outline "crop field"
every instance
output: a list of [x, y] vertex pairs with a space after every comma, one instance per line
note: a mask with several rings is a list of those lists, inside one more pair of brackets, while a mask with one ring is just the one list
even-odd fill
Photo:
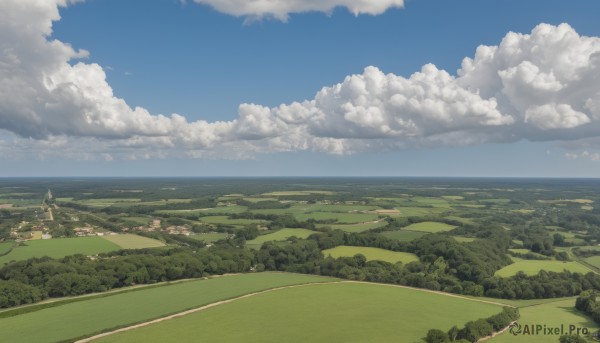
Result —
[[16, 246], [9, 254], [0, 257], [0, 266], [13, 260], [17, 261], [24, 260], [35, 257], [40, 257], [47, 256], [55, 258], [61, 258], [66, 256], [75, 254], [94, 255], [103, 252], [107, 252], [121, 249], [120, 246], [101, 237], [79, 237], [75, 238], [62, 238], [46, 240], [25, 241], [26, 246]]
[[356, 213], [347, 213], [325, 212], [310, 212], [312, 213], [307, 213], [293, 214], [297, 219], [303, 221], [310, 219], [321, 220], [337, 220], [337, 223], [360, 223], [373, 221], [378, 219], [380, 217], [376, 214]]
[[211, 224], [215, 224], [238, 225], [261, 224], [265, 222], [263, 220], [249, 219], [231, 219], [227, 216], [206, 216], [200, 218], [200, 221]]
[[437, 222], [421, 222], [419, 223], [412, 224], [402, 229], [404, 230], [424, 232], [433, 233], [444, 232], [452, 230], [456, 227], [454, 226], [443, 223]]
[[380, 222], [370, 223], [348, 224], [320, 224], [319, 227], [325, 227], [325, 226], [329, 227], [333, 230], [341, 230], [347, 232], [362, 232], [381, 227], [387, 225], [387, 221], [382, 221]]
[[416, 207], [409, 206], [407, 207], [397, 207], [396, 209], [400, 211], [400, 213], [394, 216], [409, 217], [418, 217], [439, 214], [446, 212], [449, 209], [438, 207], [439, 208]]
[[290, 237], [305, 238], [316, 232], [311, 230], [305, 229], [294, 229], [286, 228], [275, 232], [264, 235], [259, 236], [252, 240], [247, 241], [246, 245], [250, 247], [259, 248], [264, 243], [268, 241], [283, 241]]
[[118, 235], [107, 235], [103, 236], [103, 238], [117, 245], [123, 249], [137, 249], [148, 248], [161, 247], [166, 245], [163, 242], [153, 239], [132, 234], [120, 234]]
[[405, 264], [415, 261], [419, 261], [419, 258], [415, 255], [411, 253], [391, 251], [377, 248], [365, 247], [343, 246], [339, 246], [335, 248], [323, 250], [323, 256], [330, 256], [334, 258], [343, 257], [351, 257], [357, 254], [361, 254], [365, 256], [368, 261], [373, 260], [378, 260], [393, 263], [401, 262]]
[[273, 291], [238, 300], [175, 319], [98, 339], [97, 343], [122, 342], [164, 342], [171, 341], [186, 342], [312, 342], [418, 342], [432, 327], [448, 330], [454, 325], [461, 326], [468, 321], [493, 315], [501, 311], [501, 306], [412, 289], [374, 284], [345, 282], [332, 284], [310, 285]]
[[[592, 334], [600, 328], [592, 320], [581, 313], [574, 308], [575, 302], [575, 298], [569, 299], [562, 299], [531, 306], [527, 306], [525, 301], [516, 302], [519, 307], [520, 313], [520, 318], [517, 322], [521, 325], [532, 325], [541, 324], [550, 327], [559, 327], [563, 325], [567, 331], [569, 325], [574, 325], [581, 328], [588, 328]], [[541, 335], [514, 335], [509, 332], [506, 332], [486, 342], [493, 343], [537, 343], [558, 342], [558, 336]], [[524, 307], [520, 307], [517, 303], [524, 303]]]
[[541, 270], [557, 272], [561, 272], [566, 269], [572, 272], [576, 272], [584, 274], [592, 271], [580, 263], [572, 261], [570, 262], [543, 260], [521, 260], [505, 267], [499, 270], [495, 273], [496, 276], [505, 277], [509, 277], [514, 275], [521, 271], [528, 275], [535, 275]]
[[591, 265], [597, 268], [600, 268], [600, 256], [590, 256], [592, 257], [585, 258], [585, 262], [586, 262]]
[[226, 233], [220, 233], [216, 232], [214, 233], [203, 233], [190, 236], [190, 237], [195, 239], [205, 241], [203, 242], [209, 243], [217, 241], [223, 239], [225, 239], [230, 235]]
[[[78, 337], [86, 336], [113, 328], [149, 320], [229, 298], [276, 287], [317, 282], [335, 281], [337, 279], [296, 274], [278, 273], [255, 273], [216, 278], [214, 279], [183, 282], [158, 287], [142, 288], [136, 290], [88, 299], [84, 298], [80, 301], [0, 319], [0, 326], [2, 330], [2, 339], [12, 343], [36, 343], [70, 341]], [[36, 329], [31, 329], [34, 322]]]
[[311, 195], [315, 194], [320, 195], [332, 195], [335, 193], [330, 191], [316, 190], [303, 190], [301, 191], [280, 191], [265, 193], [261, 195], [266, 196], [294, 196]]
[[388, 238], [395, 239], [401, 241], [411, 241], [415, 239], [419, 238], [429, 233], [424, 232], [410, 231], [408, 231], [400, 230], [397, 230], [393, 231], [388, 231], [382, 232], [382, 235]]

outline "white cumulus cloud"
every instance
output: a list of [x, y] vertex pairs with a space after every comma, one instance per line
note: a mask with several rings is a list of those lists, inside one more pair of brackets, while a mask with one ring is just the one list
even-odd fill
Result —
[[[420, 70], [408, 76], [386, 73], [374, 66], [366, 67], [362, 73], [348, 76], [338, 84], [323, 87], [313, 98], [273, 107], [241, 103], [236, 120], [218, 122], [190, 121], [180, 114], [153, 114], [141, 107], [132, 108], [126, 101], [115, 96], [102, 67], [87, 60], [89, 53], [84, 50], [75, 50], [69, 44], [50, 38], [53, 22], [59, 20], [59, 7], [76, 2], [64, 0], [2, 0], [0, 4], [0, 155], [37, 154], [45, 156], [59, 150], [62, 157], [112, 159], [174, 156], [205, 158], [248, 158], [257, 153], [309, 150], [338, 154], [348, 154], [363, 151], [470, 145], [491, 142], [512, 142], [522, 140], [569, 142], [573, 145], [600, 147], [600, 38], [581, 36], [568, 24], [554, 25], [540, 24], [527, 34], [509, 32], [497, 46], [478, 46], [474, 56], [465, 58], [460, 69], [455, 74], [426, 63]], [[345, 6], [355, 13], [377, 14], [390, 7], [403, 5], [401, 1], [305, 1], [259, 1], [241, 2], [224, 0], [219, 5], [239, 11], [231, 14], [252, 16], [271, 15], [283, 19], [288, 13], [315, 10], [326, 11], [337, 6]], [[216, 7], [218, 2], [204, 1]]]
[[329, 13], [339, 6], [347, 9], [355, 15], [365, 14], [378, 15], [383, 13], [391, 8], [399, 8], [404, 6], [404, 0], [249, 0], [193, 0], [199, 4], [209, 5], [220, 12], [239, 17], [244, 16], [253, 19], [258, 19], [266, 17], [272, 17], [286, 22], [291, 13], [314, 12], [322, 12]]

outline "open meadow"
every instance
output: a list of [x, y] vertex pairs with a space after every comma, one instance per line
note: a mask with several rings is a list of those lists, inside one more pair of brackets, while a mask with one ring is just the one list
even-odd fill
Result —
[[[218, 301], [276, 287], [317, 282], [335, 281], [335, 279], [307, 275], [280, 273], [258, 273], [223, 277], [206, 280], [188, 281], [155, 287], [134, 289], [127, 292], [120, 292], [89, 298], [83, 297], [75, 298], [79, 301], [62, 304], [57, 302], [54, 307], [44, 308], [43, 304], [22, 308], [31, 311], [10, 316], [10, 310], [0, 312], [0, 329], [2, 333], [2, 340], [13, 343], [38, 343], [67, 341], [111, 329], [145, 321], [194, 308]], [[31, 329], [34, 322], [36, 329]]]
[[453, 325], [462, 326], [467, 321], [489, 316], [501, 312], [502, 306], [418, 290], [375, 284], [344, 282], [334, 284], [312, 285], [278, 290], [238, 300], [178, 318], [137, 329], [104, 337], [95, 341], [99, 343], [120, 342], [165, 342], [169, 341], [188, 342], [340, 342], [418, 342], [431, 328], [450, 329]]
[[516, 272], [522, 271], [527, 275], [534, 275], [542, 270], [556, 272], [561, 272], [564, 270], [585, 274], [591, 272], [592, 270], [582, 264], [575, 261], [563, 262], [565, 261], [541, 260], [520, 260], [497, 271], [495, 275], [502, 277], [509, 277], [518, 273]]
[[323, 250], [323, 256], [330, 256], [334, 258], [343, 257], [351, 257], [357, 254], [361, 254], [365, 256], [367, 260], [378, 260], [393, 263], [401, 262], [405, 264], [419, 260], [417, 256], [411, 253], [399, 252], [391, 251], [377, 248], [346, 246], [339, 246], [334, 248]]

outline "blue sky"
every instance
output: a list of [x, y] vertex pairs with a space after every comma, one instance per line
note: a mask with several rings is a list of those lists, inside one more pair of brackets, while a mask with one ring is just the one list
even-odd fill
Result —
[[[354, 15], [341, 7], [328, 14], [320, 12], [290, 13], [287, 22], [271, 18], [248, 20], [247, 16], [238, 17], [192, 1], [160, 0], [143, 3], [132, 0], [90, 0], [60, 9], [61, 20], [54, 21], [52, 38], [90, 53], [85, 59], [70, 58], [69, 65], [97, 63], [103, 70], [115, 97], [123, 99], [131, 108], [142, 107], [153, 116], [180, 114], [190, 123], [200, 119], [207, 122], [236, 121], [240, 104], [251, 103], [273, 109], [283, 104], [313, 99], [320, 90], [343, 82], [348, 75], [361, 75], [368, 65], [407, 79], [429, 62], [455, 76], [464, 57], [473, 58], [478, 45], [498, 45], [509, 31], [529, 34], [540, 23], [555, 25], [566, 23], [581, 36], [600, 36], [597, 14], [600, 10], [599, 1], [552, 1], [408, 0], [403, 8], [391, 8], [379, 15]], [[252, 147], [248, 150], [236, 141], [223, 148], [212, 143], [199, 147], [176, 143], [170, 148], [147, 146], [141, 155], [129, 154], [131, 144], [106, 142], [113, 134], [122, 139], [131, 139], [146, 134], [102, 131], [98, 129], [55, 128], [48, 124], [50, 136], [36, 137], [6, 120], [5, 147], [14, 144], [17, 148], [0, 150], [0, 176], [54, 176], [71, 175], [94, 176], [260, 176], [315, 175], [382, 176], [528, 176], [595, 177], [600, 175], [594, 108], [586, 105], [595, 101], [590, 90], [591, 97], [571, 102], [568, 112], [554, 111], [562, 126], [543, 124], [553, 120], [547, 114], [541, 115], [535, 132], [515, 126], [515, 138], [506, 130], [501, 136], [454, 144], [451, 136], [433, 142], [430, 135], [417, 141], [394, 137], [398, 144], [388, 145], [389, 136], [376, 136], [385, 142], [371, 145], [372, 131], [367, 143], [353, 144], [355, 128], [339, 133], [335, 128], [316, 136], [350, 140], [348, 151], [331, 150], [332, 143], [309, 143], [307, 148]], [[472, 123], [455, 130], [456, 135], [493, 136], [494, 129], [471, 131]], [[494, 118], [503, 128], [508, 125], [506, 119], [518, 105], [505, 105]], [[62, 145], [52, 145], [57, 139], [82, 148], [61, 155]], [[534, 122], [536, 109], [547, 109], [544, 102], [529, 106], [530, 123]], [[97, 139], [101, 142], [86, 155], [86, 145]], [[183, 153], [187, 148], [199, 153], [190, 155]], [[437, 128], [427, 127], [424, 131], [437, 132]], [[247, 143], [248, 131], [240, 138]], [[557, 96], [547, 102], [555, 104]]]

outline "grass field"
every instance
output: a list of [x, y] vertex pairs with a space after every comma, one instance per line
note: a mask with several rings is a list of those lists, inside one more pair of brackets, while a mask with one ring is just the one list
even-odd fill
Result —
[[396, 231], [391, 231], [383, 232], [382, 235], [389, 238], [394, 239], [401, 241], [411, 241], [420, 237], [429, 233], [424, 232], [408, 231], [401, 230], [394, 230]]
[[13, 260], [17, 261], [24, 260], [34, 257], [40, 257], [47, 256], [55, 258], [59, 258], [75, 254], [94, 255], [103, 252], [107, 252], [121, 249], [120, 246], [101, 237], [79, 237], [75, 238], [64, 238], [45, 240], [26, 241], [26, 246], [16, 246], [9, 254], [0, 257], [0, 266]]
[[411, 289], [372, 284], [346, 283], [312, 285], [278, 290], [238, 300], [179, 318], [123, 333], [116, 334], [99, 339], [98, 343], [121, 342], [328, 342], [419, 342], [432, 327], [447, 330], [454, 325], [461, 326], [467, 321], [490, 316], [501, 311], [501, 306]]
[[304, 190], [300, 191], [279, 191], [261, 194], [264, 196], [288, 196], [307, 195], [317, 194], [320, 195], [332, 195], [335, 193], [330, 191], [314, 190]]
[[401, 212], [396, 216], [409, 217], [415, 217], [426, 216], [436, 214], [440, 214], [447, 211], [447, 209], [438, 207], [438, 208], [415, 207], [409, 207], [397, 207], [396, 209]]
[[283, 241], [290, 237], [294, 236], [298, 238], [306, 238], [312, 234], [317, 232], [311, 230], [305, 229], [294, 229], [286, 228], [275, 232], [264, 235], [258, 236], [256, 239], [247, 241], [246, 244], [247, 246], [255, 248], [259, 248], [264, 242], [271, 241]]
[[326, 212], [312, 212], [308, 213], [297, 213], [293, 215], [299, 220], [304, 221], [309, 219], [322, 220], [337, 220], [337, 223], [360, 223], [373, 221], [378, 219], [378, 215], [374, 214], [358, 213], [348, 213]]
[[185, 282], [164, 286], [139, 290], [76, 302], [10, 317], [0, 319], [3, 341], [14, 343], [34, 343], [71, 341], [75, 338], [100, 332], [108, 329], [149, 320], [203, 305], [253, 292], [282, 286], [315, 282], [334, 281], [335, 279], [297, 274], [277, 273], [258, 273], [224, 277], [207, 280]]
[[7, 253], [14, 245], [14, 242], [0, 242], [0, 255]]
[[569, 262], [545, 260], [522, 260], [509, 265], [499, 270], [495, 274], [496, 276], [505, 277], [509, 277], [515, 275], [518, 271], [522, 271], [528, 275], [535, 275], [541, 270], [557, 272], [561, 272], [565, 269], [573, 272], [577, 272], [585, 274], [592, 271], [590, 269], [579, 263], [573, 261]]
[[357, 254], [362, 254], [369, 260], [378, 260], [393, 263], [401, 262], [405, 264], [415, 261], [419, 261], [419, 258], [412, 253], [396, 252], [377, 248], [365, 247], [339, 246], [334, 248], [323, 250], [323, 256], [331, 256], [335, 258], [342, 257], [351, 257]]
[[469, 237], [457, 236], [452, 236], [453, 239], [459, 242], [464, 243], [472, 242], [476, 240], [476, 238]]
[[107, 240], [116, 244], [123, 249], [135, 249], [148, 248], [161, 247], [166, 245], [163, 242], [153, 239], [132, 234], [120, 234], [118, 235], [107, 235], [102, 237]]
[[380, 221], [382, 222], [372, 223], [347, 224], [322, 224], [318, 226], [321, 227], [327, 226], [334, 230], [341, 230], [347, 232], [362, 232], [381, 227], [387, 225], [387, 221]]
[[600, 256], [590, 256], [592, 257], [585, 258], [585, 262], [586, 262], [591, 265], [597, 268], [600, 268]]
[[418, 223], [412, 224], [402, 229], [404, 230], [433, 233], [443, 232], [452, 230], [456, 227], [454, 226], [443, 223], [437, 222], [422, 222]]
[[[592, 333], [598, 330], [598, 325], [578, 311], [574, 308], [575, 298], [555, 301], [532, 306], [525, 306], [520, 308], [520, 318], [517, 322], [522, 325], [530, 325], [541, 324], [550, 327], [559, 327], [563, 324], [568, 331], [568, 325], [574, 325], [581, 328], [585, 327], [589, 329]], [[537, 343], [558, 342], [558, 336], [542, 335], [513, 335], [508, 332], [502, 334], [486, 342], [495, 343]]]

